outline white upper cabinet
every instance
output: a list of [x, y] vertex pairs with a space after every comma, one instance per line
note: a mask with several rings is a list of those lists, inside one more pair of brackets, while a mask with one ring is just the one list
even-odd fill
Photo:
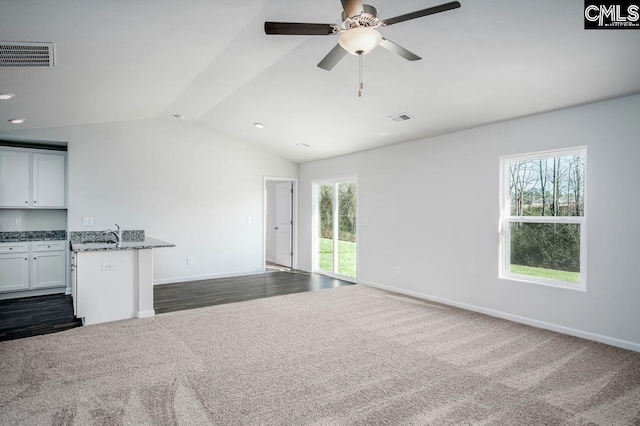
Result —
[[65, 207], [65, 158], [61, 155], [37, 154], [32, 154], [33, 168], [33, 186], [32, 197], [33, 207]]
[[0, 150], [0, 207], [39, 208], [64, 208], [66, 204], [66, 154], [56, 154], [36, 153], [8, 150]]
[[20, 207], [24, 208], [30, 206], [30, 158], [31, 154], [22, 152], [8, 151], [0, 151], [0, 206], [5, 207]]

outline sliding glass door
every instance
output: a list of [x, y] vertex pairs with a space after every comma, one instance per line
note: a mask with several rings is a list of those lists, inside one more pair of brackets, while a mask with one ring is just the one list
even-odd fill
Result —
[[314, 187], [315, 202], [314, 229], [314, 271], [319, 273], [352, 281], [356, 280], [356, 258], [357, 248], [356, 237], [357, 233], [356, 222], [357, 181], [352, 178], [315, 182]]

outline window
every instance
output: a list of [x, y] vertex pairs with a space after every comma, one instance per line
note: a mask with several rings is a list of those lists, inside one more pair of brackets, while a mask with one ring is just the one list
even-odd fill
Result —
[[505, 278], [586, 290], [586, 220], [585, 211], [586, 147], [568, 150], [536, 153], [502, 158], [502, 185], [501, 256], [500, 277]]

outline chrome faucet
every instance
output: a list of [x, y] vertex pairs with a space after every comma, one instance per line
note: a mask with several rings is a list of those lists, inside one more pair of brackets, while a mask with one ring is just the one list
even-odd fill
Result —
[[116, 228], [117, 226], [117, 231], [116, 231], [109, 229], [103, 232], [106, 234], [113, 234], [116, 238], [116, 242], [118, 245], [121, 244], [122, 240], [122, 232], [118, 224], [115, 224]]

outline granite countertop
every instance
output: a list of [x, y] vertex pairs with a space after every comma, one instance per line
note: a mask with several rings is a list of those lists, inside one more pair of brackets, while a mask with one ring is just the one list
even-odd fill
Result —
[[100, 251], [123, 250], [148, 249], [170, 247], [175, 247], [175, 244], [163, 241], [153, 238], [144, 236], [146, 237], [140, 241], [124, 241], [118, 245], [114, 242], [112, 243], [90, 242], [70, 242], [70, 249], [75, 252]]
[[54, 231], [14, 231], [0, 232], [0, 242], [19, 242], [42, 241], [48, 241], [67, 240], [67, 232], [64, 230], [56, 230]]

